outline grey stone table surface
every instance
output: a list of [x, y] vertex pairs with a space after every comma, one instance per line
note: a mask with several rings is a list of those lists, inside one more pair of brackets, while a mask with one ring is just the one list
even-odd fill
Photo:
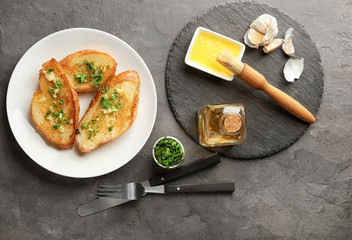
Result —
[[[188, 182], [224, 180], [232, 179], [236, 181], [236, 192], [232, 195], [191, 195], [149, 196], [137, 202], [128, 203], [101, 213], [82, 218], [75, 212], [78, 205], [94, 198], [94, 191], [98, 183], [106, 183], [143, 180], [156, 175], [150, 152], [153, 142], [158, 138], [166, 134], [178, 137], [185, 143], [188, 161], [210, 154], [191, 140], [181, 129], [173, 117], [166, 97], [164, 75], [168, 52], [175, 38], [184, 25], [201, 12], [224, 1], [219, 0], [125, 1], [102, 0], [98, 1], [25, 1], [1, 0], [0, 5], [0, 82], [1, 86], [0, 182], [0, 239], [352, 239], [352, 57], [352, 0], [335, 1], [331, 0], [321, 1], [261, 0], [260, 2], [278, 8], [299, 22], [308, 32], [320, 52], [325, 75], [325, 87], [321, 106], [317, 115], [317, 122], [311, 125], [303, 137], [287, 149], [272, 156], [255, 160], [233, 160], [222, 157], [222, 163], [213, 168], [201, 171], [176, 182]], [[8, 124], [6, 112], [6, 91], [12, 71], [24, 52], [42, 38], [54, 32], [71, 27], [88, 27], [102, 30], [117, 36], [131, 45], [145, 61], [153, 75], [158, 96], [158, 113], [152, 134], [140, 153], [125, 166], [109, 174], [97, 178], [73, 179], [56, 175], [42, 168], [32, 161], [21, 149], [14, 138]]]

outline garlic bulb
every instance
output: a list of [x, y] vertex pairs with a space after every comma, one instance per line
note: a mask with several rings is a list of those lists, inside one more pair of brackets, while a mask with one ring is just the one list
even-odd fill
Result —
[[286, 33], [285, 36], [284, 42], [282, 46], [284, 53], [291, 57], [294, 56], [295, 52], [295, 51], [292, 40], [293, 32], [293, 28], [289, 28]]
[[264, 14], [260, 16], [250, 24], [250, 28], [249, 29], [246, 33], [244, 37], [244, 41], [249, 47], [253, 48], [257, 48], [260, 46], [264, 46], [272, 42], [278, 33], [278, 30], [276, 18], [268, 14]]

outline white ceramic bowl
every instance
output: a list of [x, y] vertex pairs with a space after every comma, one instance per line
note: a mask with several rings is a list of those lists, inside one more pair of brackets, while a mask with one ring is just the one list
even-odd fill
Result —
[[216, 72], [202, 66], [189, 59], [190, 52], [194, 45], [199, 34], [203, 32], [209, 33], [210, 34], [220, 39], [226, 40], [231, 42], [236, 45], [240, 46], [240, 52], [238, 57], [236, 57], [240, 60], [241, 60], [245, 51], [245, 46], [244, 44], [240, 42], [220, 34], [206, 28], [200, 27], [198, 27], [195, 32], [192, 39], [187, 52], [185, 59], [185, 63], [190, 66], [210, 74], [228, 81], [232, 81], [234, 77], [234, 75], [230, 77], [228, 76], [222, 75]]
[[[159, 138], [154, 144], [152, 150], [152, 154], [153, 158], [156, 163], [157, 164], [161, 167], [167, 169], [171, 169], [175, 168], [179, 166], [184, 162], [185, 156], [185, 152], [184, 148], [182, 144], [177, 138], [170, 136], [166, 136]], [[157, 143], [161, 140], [165, 138], [165, 137], [168, 138], [172, 139], [179, 143], [182, 149], [183, 153], [183, 157], [180, 162], [176, 165], [168, 167], [162, 166], [164, 165], [159, 164], [156, 158], [154, 153], [154, 149]]]

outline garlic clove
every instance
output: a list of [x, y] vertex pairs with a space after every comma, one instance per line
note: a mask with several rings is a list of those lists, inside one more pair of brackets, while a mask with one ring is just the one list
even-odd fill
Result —
[[259, 47], [259, 43], [263, 41], [264, 35], [252, 28], [250, 28], [246, 33], [244, 37], [244, 41], [249, 47], [253, 48], [257, 48]]
[[299, 79], [300, 76], [303, 71], [304, 67], [304, 58], [300, 59], [289, 59], [286, 63], [283, 71], [284, 73], [285, 79], [289, 82], [294, 82], [295, 79]]
[[262, 15], [257, 18], [261, 20], [266, 24], [266, 26], [270, 27], [274, 20], [276, 23], [276, 18], [268, 14], [262, 14]]
[[268, 44], [263, 47], [263, 51], [268, 54], [274, 51], [281, 46], [284, 40], [280, 38], [276, 39], [272, 39], [274, 40], [272, 42]]
[[293, 34], [293, 28], [289, 28], [286, 33], [285, 35], [285, 39], [283, 45], [282, 44], [282, 48], [284, 52], [284, 53], [291, 57], [294, 56], [295, 52], [295, 50], [293, 44], [292, 38]]
[[263, 41], [260, 45], [260, 46], [264, 46], [270, 43], [271, 43], [278, 33], [278, 28], [276, 27], [271, 27], [273, 26], [269, 27], [266, 34], [263, 39]]
[[244, 38], [245, 42], [249, 47], [253, 48], [257, 48], [260, 46], [264, 46], [271, 42], [276, 36], [278, 33], [277, 23], [276, 18], [268, 14], [263, 14], [256, 19], [250, 24], [250, 28], [246, 33]]
[[261, 19], [256, 19], [255, 21], [251, 23], [250, 27], [255, 29], [257, 31], [264, 35], [266, 34], [268, 28], [264, 21], [260, 20]]

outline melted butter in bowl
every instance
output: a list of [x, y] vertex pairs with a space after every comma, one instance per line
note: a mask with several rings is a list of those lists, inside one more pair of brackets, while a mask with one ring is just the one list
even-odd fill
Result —
[[224, 67], [217, 61], [217, 57], [222, 50], [226, 49], [240, 60], [241, 60], [245, 50], [245, 45], [237, 41], [217, 33], [208, 29], [202, 27], [198, 27], [193, 37], [187, 52], [185, 59], [185, 63], [188, 65], [228, 81], [232, 81], [234, 77], [234, 74]]

